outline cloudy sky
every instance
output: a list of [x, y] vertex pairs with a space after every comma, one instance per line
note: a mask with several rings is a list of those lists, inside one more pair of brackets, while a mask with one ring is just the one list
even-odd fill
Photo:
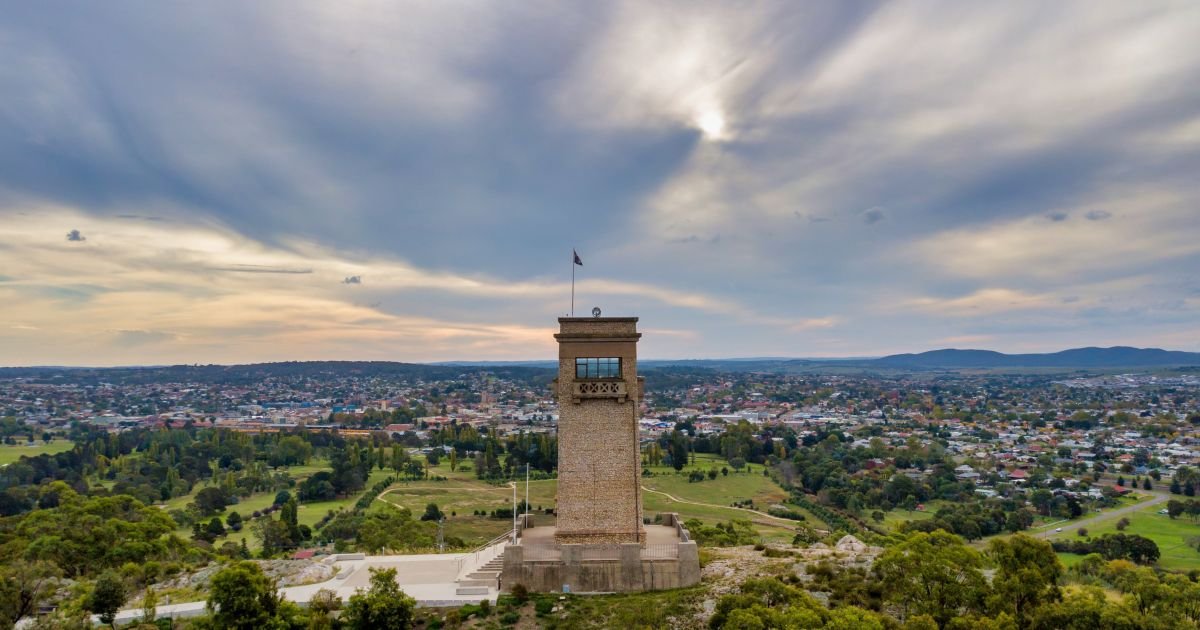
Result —
[[550, 358], [555, 318], [569, 310], [571, 248], [580, 251], [576, 311], [641, 316], [643, 357], [873, 356], [950, 346], [1029, 352], [1115, 344], [1200, 349], [1200, 2], [820, 2], [807, 3], [583, 2], [25, 2], [0, 2], [0, 365], [194, 363], [313, 359], [457, 360]]

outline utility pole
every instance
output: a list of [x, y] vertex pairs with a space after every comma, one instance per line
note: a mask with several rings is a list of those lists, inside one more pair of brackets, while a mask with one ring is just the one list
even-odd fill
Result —
[[526, 465], [526, 472], [525, 495], [525, 504], [523, 512], [528, 515], [529, 511], [529, 464], [527, 460]]
[[445, 544], [444, 541], [444, 515], [441, 516], [437, 522], [437, 545], [439, 553], [444, 553]]
[[512, 544], [516, 545], [517, 539], [517, 486], [515, 482], [512, 483], [513, 495], [512, 503], [513, 507]]

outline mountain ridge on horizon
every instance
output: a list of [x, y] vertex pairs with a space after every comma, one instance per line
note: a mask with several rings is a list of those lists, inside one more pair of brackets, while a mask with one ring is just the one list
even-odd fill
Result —
[[[1099, 347], [1089, 346], [1048, 353], [1031, 353], [1009, 354], [993, 350], [944, 348], [916, 353], [893, 354], [881, 357], [815, 358], [756, 357], [713, 359], [642, 359], [638, 362], [647, 367], [696, 367], [737, 368], [732, 371], [770, 371], [773, 367], [834, 366], [893, 369], [1081, 368], [1130, 368], [1200, 366], [1200, 352], [1193, 352], [1124, 346]], [[221, 368], [226, 369], [268, 366], [288, 366], [379, 365], [440, 368], [446, 369], [471, 366], [501, 368], [521, 367], [548, 368], [557, 364], [552, 358], [542, 360], [417, 362], [340, 360], [286, 361], [240, 364], [193, 364], [126, 366], [0, 366], [0, 376], [21, 371], [70, 370], [136, 370], [198, 368]]]

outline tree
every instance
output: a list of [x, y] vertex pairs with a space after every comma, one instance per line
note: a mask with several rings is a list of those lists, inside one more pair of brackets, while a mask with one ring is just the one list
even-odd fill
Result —
[[681, 471], [686, 464], [688, 455], [687, 439], [684, 434], [677, 430], [673, 430], [671, 435], [668, 450], [672, 466], [677, 471]]
[[207, 534], [212, 540], [225, 535], [226, 531], [220, 518], [215, 515], [208, 523], [205, 529]]
[[1021, 534], [1017, 534], [1007, 539], [993, 539], [988, 547], [987, 556], [997, 568], [992, 584], [992, 595], [989, 608], [994, 615], [1012, 613], [1021, 627], [1028, 627], [1033, 612], [1038, 606], [1061, 599], [1061, 592], [1057, 583], [1063, 573], [1063, 568], [1049, 542]]
[[901, 606], [905, 616], [928, 614], [943, 628], [952, 619], [965, 610], [976, 609], [986, 588], [986, 582], [982, 573], [983, 556], [966, 545], [961, 538], [940, 529], [931, 533], [915, 532], [883, 553], [874, 566], [881, 576], [885, 599]]
[[230, 530], [237, 532], [241, 530], [243, 525], [243, 520], [241, 516], [238, 512], [234, 511], [227, 516], [226, 523]]
[[285, 522], [272, 519], [268, 517], [264, 517], [253, 522], [252, 527], [253, 532], [260, 541], [263, 557], [269, 557], [291, 545], [290, 533]]
[[424, 513], [420, 518], [421, 521], [431, 521], [436, 522], [441, 520], [445, 516], [440, 510], [436, 503], [428, 503]]
[[1131, 522], [1128, 517], [1122, 517], [1116, 522], [1115, 526], [1118, 531], [1124, 531], [1128, 527]]
[[24, 560], [13, 560], [0, 567], [0, 627], [10, 627], [23, 618], [36, 612], [39, 607], [54, 590], [60, 570], [54, 565], [47, 562], [28, 562]]
[[276, 506], [281, 506], [287, 503], [291, 500], [292, 496], [290, 492], [286, 490], [280, 490], [276, 495], [272, 504]]
[[1180, 501], [1172, 499], [1167, 502], [1168, 518], [1174, 519], [1184, 513], [1185, 508], [1185, 504]]
[[299, 545], [303, 538], [300, 531], [298, 521], [298, 504], [295, 497], [290, 497], [283, 507], [280, 512], [280, 521], [286, 525], [287, 529], [288, 540], [287, 547], [291, 548]]
[[116, 614], [127, 598], [125, 587], [119, 576], [111, 571], [106, 571], [98, 577], [88, 598], [86, 605], [87, 609], [98, 615], [102, 623], [115, 627], [114, 623]]
[[335, 627], [329, 615], [342, 608], [342, 600], [331, 589], [321, 589], [312, 595], [309, 602], [310, 620], [310, 630], [323, 630]]
[[327, 471], [321, 471], [314, 474], [301, 483], [299, 487], [298, 494], [301, 500], [308, 501], [316, 501], [331, 500], [336, 498], [337, 494], [332, 482], [333, 476], [331, 472]]
[[157, 616], [157, 609], [158, 597], [156, 591], [151, 587], [147, 587], [142, 602], [142, 615], [141, 624], [153, 624]]
[[238, 630], [257, 630], [267, 625], [275, 617], [280, 605], [280, 600], [276, 592], [275, 584], [252, 562], [240, 561], [217, 572], [212, 578], [207, 608], [216, 627]]
[[223, 511], [229, 503], [229, 499], [224, 490], [215, 486], [202, 489], [196, 494], [195, 501], [196, 506], [202, 515], [206, 516], [218, 512]]
[[415, 601], [399, 589], [396, 581], [397, 569], [381, 569], [371, 568], [370, 589], [365, 592], [360, 588], [350, 597], [342, 617], [351, 630], [406, 630], [411, 627]]

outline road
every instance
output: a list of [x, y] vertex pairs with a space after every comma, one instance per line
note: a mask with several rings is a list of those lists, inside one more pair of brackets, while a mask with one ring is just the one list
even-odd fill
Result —
[[1152, 493], [1151, 499], [1116, 509], [1103, 512], [1087, 518], [1071, 522], [1065, 522], [1057, 526], [1061, 528], [1063, 532], [1058, 532], [1053, 528], [1033, 534], [1034, 537], [1047, 539], [1057, 535], [1075, 531], [1082, 527], [1088, 527], [1097, 523], [1106, 521], [1141, 510], [1147, 507], [1166, 503], [1170, 498], [1169, 494]]

